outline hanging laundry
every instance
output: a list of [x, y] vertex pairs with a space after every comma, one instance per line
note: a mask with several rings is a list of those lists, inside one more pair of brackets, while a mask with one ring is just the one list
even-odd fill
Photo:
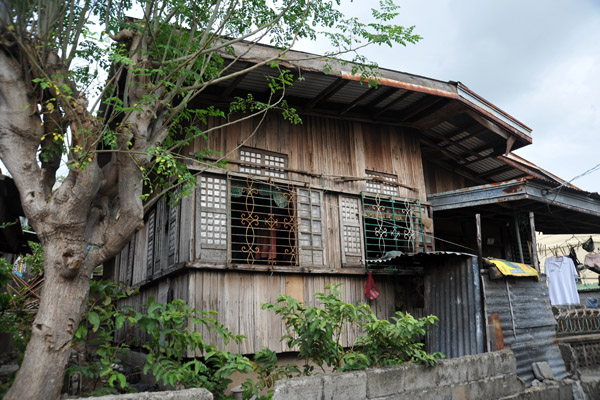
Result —
[[590, 238], [585, 241], [582, 245], [582, 248], [588, 252], [591, 252], [595, 250], [595, 247], [594, 242], [591, 236], [590, 237]]
[[578, 268], [579, 264], [581, 264], [577, 257], [575, 250], [575, 248], [571, 246], [569, 246], [570, 248], [568, 257], [572, 260], [576, 268], [577, 274], [580, 279], [581, 276]]
[[586, 267], [590, 270], [599, 274], [600, 274], [600, 253], [589, 253], [585, 256], [584, 263], [585, 267]]
[[258, 251], [257, 258], [260, 259], [276, 260], [277, 256], [277, 234], [276, 229], [279, 225], [277, 221], [273, 219], [271, 219], [264, 222], [262, 220], [256, 231], [255, 241], [258, 246]]
[[551, 304], [554, 305], [580, 304], [579, 296], [576, 285], [577, 274], [575, 266], [570, 257], [548, 257], [545, 262], [545, 271], [548, 278], [548, 282]]

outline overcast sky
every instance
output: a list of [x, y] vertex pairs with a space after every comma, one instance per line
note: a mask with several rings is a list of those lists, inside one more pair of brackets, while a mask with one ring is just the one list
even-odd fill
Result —
[[[383, 67], [443, 80], [459, 81], [533, 130], [533, 144], [515, 152], [567, 181], [600, 163], [600, 0], [506, 0], [500, 1], [464, 0], [396, 0], [403, 6], [399, 22], [404, 25], [416, 25], [415, 32], [424, 37], [416, 46], [372, 49], [367, 55]], [[587, 191], [600, 192], [600, 170], [574, 180], [573, 184]], [[360, 0], [353, 7], [371, 7], [372, 1]]]

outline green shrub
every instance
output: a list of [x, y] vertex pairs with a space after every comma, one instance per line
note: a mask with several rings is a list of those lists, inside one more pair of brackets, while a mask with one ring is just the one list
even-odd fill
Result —
[[[199, 324], [210, 330], [214, 330], [226, 344], [232, 341], [238, 343], [243, 339], [243, 335], [234, 335], [215, 319], [216, 313], [197, 310], [185, 304], [184, 300], [176, 300], [165, 304], [155, 302], [153, 298], [149, 299], [147, 309], [142, 313], [129, 306], [117, 307], [118, 301], [135, 293], [120, 284], [104, 281], [92, 282], [89, 311], [86, 318], [76, 331], [75, 341], [95, 348], [91, 361], [69, 367], [68, 372], [71, 375], [78, 372], [95, 382], [91, 395], [114, 393], [121, 391], [132, 391], [128, 378], [119, 368], [126, 351], [130, 348], [130, 343], [135, 342], [147, 352], [143, 373], [152, 373], [156, 380], [173, 387], [203, 387], [211, 391], [217, 399], [224, 397], [223, 392], [231, 381], [229, 377], [235, 372], [249, 372], [252, 367], [250, 360], [243, 356], [218, 349], [216, 345], [206, 343], [201, 334], [190, 329], [192, 325]], [[187, 359], [188, 350], [196, 351], [203, 356]], [[119, 330], [122, 338], [115, 342], [115, 336]]]
[[[297, 346], [300, 358], [304, 360], [303, 374], [307, 375], [312, 373], [314, 363], [324, 371], [326, 366], [335, 371], [342, 371], [362, 369], [374, 366], [399, 364], [408, 361], [423, 364], [432, 365], [444, 355], [440, 353], [426, 354], [419, 339], [426, 334], [427, 327], [435, 324], [438, 319], [434, 316], [415, 319], [411, 315], [398, 312], [391, 322], [386, 320], [379, 320], [370, 307], [363, 303], [354, 305], [342, 302], [340, 285], [327, 285], [327, 293], [314, 293], [319, 306], [309, 306], [299, 302], [290, 296], [279, 295], [276, 303], [263, 304], [263, 309], [270, 310], [281, 316], [289, 332], [281, 338], [291, 349]], [[364, 335], [359, 337], [353, 347], [344, 348], [342, 344], [342, 332], [349, 324], [352, 329], [358, 328]]]

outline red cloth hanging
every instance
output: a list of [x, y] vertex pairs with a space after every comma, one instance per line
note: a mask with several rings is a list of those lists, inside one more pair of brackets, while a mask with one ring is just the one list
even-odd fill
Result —
[[366, 298], [370, 300], [374, 300], [378, 297], [380, 293], [375, 284], [374, 280], [372, 276], [372, 271], [369, 271], [369, 275], [368, 276], [367, 281], [364, 292]]

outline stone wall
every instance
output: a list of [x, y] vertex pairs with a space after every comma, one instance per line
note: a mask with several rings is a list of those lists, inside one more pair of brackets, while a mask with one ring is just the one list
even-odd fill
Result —
[[501, 351], [440, 361], [435, 367], [420, 366], [408, 363], [402, 365], [371, 369], [353, 372], [318, 375], [276, 382], [274, 400], [362, 400], [366, 399], [381, 400], [404, 398], [413, 400], [430, 399], [458, 399], [462, 400], [499, 399], [549, 399], [554, 400], [573, 399], [572, 383], [553, 382], [537, 387], [529, 388], [516, 376], [516, 361], [512, 351]]

